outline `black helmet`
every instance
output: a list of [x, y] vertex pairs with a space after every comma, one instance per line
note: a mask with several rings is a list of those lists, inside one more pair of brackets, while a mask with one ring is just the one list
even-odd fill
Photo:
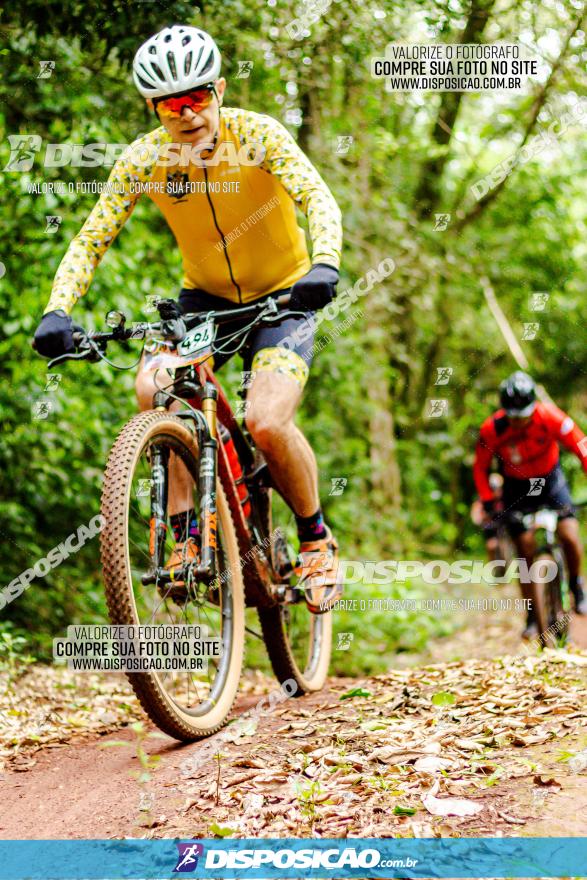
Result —
[[501, 405], [505, 410], [507, 415], [513, 417], [523, 418], [531, 415], [535, 407], [536, 395], [535, 384], [532, 378], [527, 374], [521, 371], [516, 371], [500, 384], [500, 399]]

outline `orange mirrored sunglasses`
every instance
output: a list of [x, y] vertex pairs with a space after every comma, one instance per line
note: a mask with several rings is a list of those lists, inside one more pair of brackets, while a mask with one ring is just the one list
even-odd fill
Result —
[[210, 105], [216, 93], [214, 85], [210, 84], [190, 91], [183, 94], [159, 99], [153, 101], [155, 109], [159, 116], [164, 116], [168, 118], [180, 118], [185, 106], [196, 113]]

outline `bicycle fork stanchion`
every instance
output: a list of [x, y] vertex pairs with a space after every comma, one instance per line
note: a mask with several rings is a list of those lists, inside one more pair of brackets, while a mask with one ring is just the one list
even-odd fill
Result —
[[217, 403], [218, 393], [216, 388], [212, 382], [206, 382], [200, 394], [202, 405], [202, 411], [206, 421], [208, 429], [201, 445], [200, 454], [199, 481], [200, 505], [200, 518], [202, 534], [201, 547], [201, 561], [197, 571], [198, 577], [210, 581], [215, 577], [216, 563], [217, 533], [216, 485], [217, 473]]
[[162, 565], [167, 531], [166, 516], [168, 497], [168, 476], [169, 450], [165, 447], [154, 444], [151, 448], [151, 510], [150, 533], [150, 544], [149, 551], [156, 570]]

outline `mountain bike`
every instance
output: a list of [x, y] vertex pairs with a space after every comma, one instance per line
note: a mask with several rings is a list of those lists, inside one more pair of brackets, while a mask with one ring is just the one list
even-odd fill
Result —
[[564, 647], [568, 638], [570, 615], [570, 602], [568, 581], [563, 550], [558, 543], [556, 533], [558, 518], [556, 511], [548, 509], [540, 509], [534, 512], [525, 514], [523, 520], [525, 528], [533, 533], [537, 548], [534, 554], [533, 563], [534, 576], [531, 586], [531, 600], [535, 610], [541, 644], [545, 647]]
[[[220, 642], [219, 656], [208, 660], [206, 672], [178, 671], [136, 672], [127, 676], [143, 708], [160, 729], [179, 740], [190, 741], [214, 733], [226, 722], [236, 697], [243, 663], [245, 630], [264, 641], [276, 677], [298, 696], [321, 689], [328, 671], [332, 637], [332, 612], [314, 615], [305, 607], [303, 582], [295, 578], [295, 527], [292, 512], [274, 487], [268, 468], [245, 428], [239, 423], [213, 370], [213, 351], [242, 348], [251, 329], [261, 323], [274, 323], [293, 313], [286, 310], [289, 294], [239, 308], [176, 316], [172, 299], [158, 302], [159, 321], [128, 324], [123, 312], [109, 312], [105, 319], [109, 331], [74, 331], [75, 351], [51, 360], [50, 368], [68, 360], [104, 361], [116, 367], [106, 356], [107, 346], [141, 339], [157, 384], [152, 410], [138, 413], [125, 424], [112, 447], [104, 474], [101, 509], [106, 524], [101, 534], [101, 557], [110, 623], [127, 626], [161, 624], [177, 627], [195, 625]], [[181, 566], [167, 567], [167, 560], [175, 543], [169, 525], [172, 474], [181, 473], [193, 509], [198, 511], [200, 542], [198, 558], [182, 560]], [[251, 321], [240, 331], [220, 340], [222, 326], [236, 318]], [[245, 627], [246, 606], [256, 607], [261, 632]]]

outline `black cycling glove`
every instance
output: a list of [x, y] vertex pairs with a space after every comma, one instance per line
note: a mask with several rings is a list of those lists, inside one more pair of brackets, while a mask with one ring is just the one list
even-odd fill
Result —
[[339, 277], [338, 269], [323, 263], [316, 263], [309, 272], [295, 283], [292, 288], [289, 309], [310, 312], [317, 311], [330, 303], [336, 295], [336, 287]]
[[74, 326], [71, 317], [61, 309], [46, 313], [41, 319], [34, 336], [36, 350], [45, 357], [53, 358], [75, 350], [73, 335]]
[[489, 515], [493, 515], [496, 511], [496, 503], [494, 499], [490, 499], [482, 502], [484, 512]]

